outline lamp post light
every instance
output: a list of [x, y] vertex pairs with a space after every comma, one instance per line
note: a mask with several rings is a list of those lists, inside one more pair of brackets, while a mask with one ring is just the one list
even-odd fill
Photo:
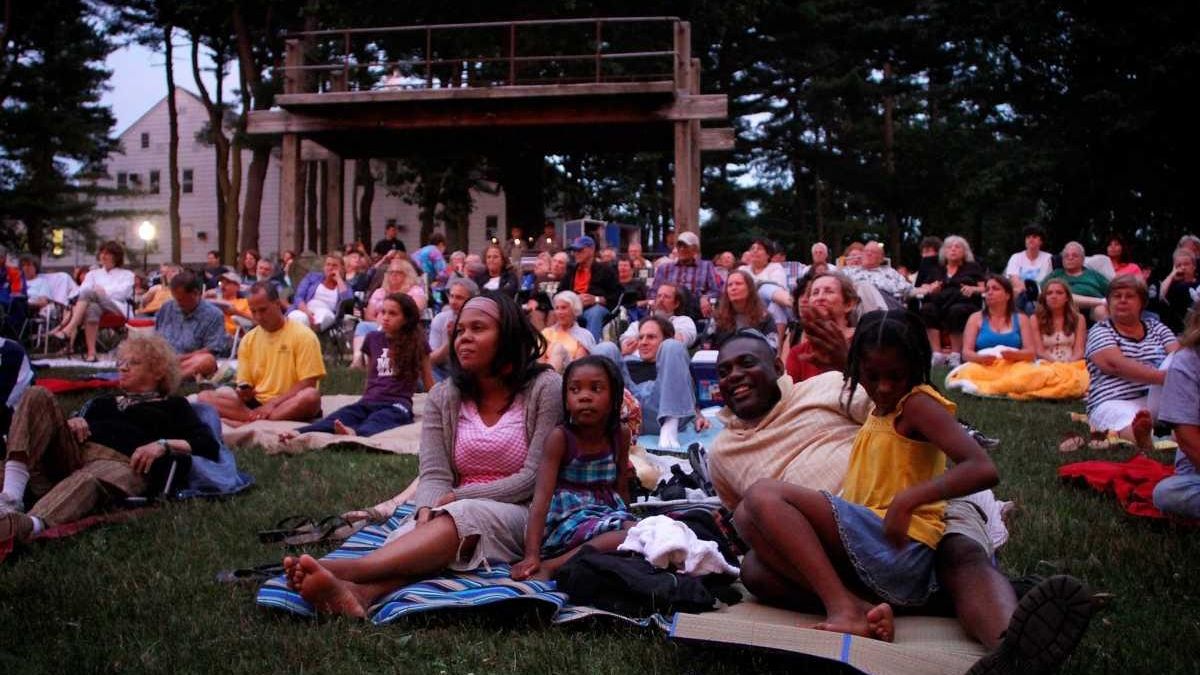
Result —
[[156, 236], [156, 227], [149, 220], [144, 220], [138, 227], [137, 233], [139, 238], [143, 241], [144, 246], [143, 267], [144, 273], [148, 272], [148, 251], [150, 242], [154, 240]]

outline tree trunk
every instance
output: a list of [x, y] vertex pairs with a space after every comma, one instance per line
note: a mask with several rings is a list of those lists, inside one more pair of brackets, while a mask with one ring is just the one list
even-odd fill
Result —
[[[222, 113], [219, 103], [214, 102], [202, 78], [199, 62], [199, 38], [193, 34], [191, 48], [191, 61], [193, 77], [208, 115], [215, 152], [216, 176], [216, 194], [218, 214], [218, 246], [222, 261], [228, 265], [235, 264], [236, 251], [232, 250], [236, 244], [237, 196], [231, 192], [232, 188], [229, 173], [229, 139], [224, 136]], [[220, 89], [220, 77], [218, 72], [218, 92]], [[229, 227], [231, 221], [233, 225], [232, 232]]]
[[173, 26], [168, 25], [163, 28], [164, 38], [165, 61], [169, 131], [168, 149], [169, 227], [171, 242], [171, 261], [177, 265], [182, 262], [182, 242], [180, 208], [181, 190], [178, 161], [179, 139], [178, 116], [173, 67]]
[[886, 202], [885, 217], [890, 256], [896, 260], [900, 260], [901, 235], [895, 203], [896, 198], [893, 118], [895, 103], [894, 96], [890, 89], [893, 83], [893, 68], [891, 62], [885, 62], [883, 70], [883, 82], [885, 90], [884, 101], [883, 142], [884, 147], [885, 193]]
[[[509, 229], [516, 226], [522, 227], [526, 234], [535, 234], [544, 222], [543, 185], [543, 170], [544, 158], [541, 154], [525, 151], [510, 153], [501, 160], [501, 184], [504, 191], [505, 200], [506, 222]], [[497, 234], [502, 237], [507, 236], [507, 231]]]
[[[317, 248], [320, 253], [325, 254], [331, 250], [329, 243], [329, 230], [330, 226], [328, 209], [324, 207], [328, 192], [328, 184], [329, 176], [325, 161], [313, 162], [316, 168], [317, 186], [310, 188], [310, 194], [314, 195], [314, 204], [309, 206], [310, 210], [317, 210], [316, 217], [317, 226], [316, 236]], [[317, 204], [316, 194], [320, 195], [320, 205]]]
[[307, 239], [305, 249], [320, 252], [320, 241], [318, 229], [318, 188], [319, 184], [318, 167], [319, 162], [306, 162], [305, 209], [305, 221], [307, 225]]
[[[299, 253], [309, 250], [305, 244], [305, 218], [297, 218], [294, 224], [294, 241]], [[301, 166], [297, 173], [297, 185], [295, 191], [296, 199], [303, 201], [306, 199], [307, 191], [307, 174], [306, 165], [301, 161]], [[298, 212], [304, 205], [300, 204], [296, 207]]]
[[355, 184], [362, 187], [362, 191], [359, 197], [357, 213], [354, 230], [356, 241], [361, 241], [370, 246], [372, 234], [371, 213], [375, 190], [375, 180], [370, 168], [370, 159], [356, 159], [355, 164]]
[[262, 198], [269, 166], [269, 161], [271, 149], [265, 146], [256, 146], [253, 150], [246, 178], [247, 184], [240, 239], [242, 250], [251, 249], [258, 249], [259, 244]]

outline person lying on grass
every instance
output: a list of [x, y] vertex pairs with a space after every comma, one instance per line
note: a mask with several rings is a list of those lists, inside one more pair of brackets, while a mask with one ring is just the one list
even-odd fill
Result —
[[[841, 384], [848, 348], [839, 330], [826, 322], [809, 323], [806, 330], [814, 340], [814, 358], [839, 370], [794, 384], [764, 339], [744, 331], [721, 347], [717, 363], [720, 390], [727, 407], [718, 414], [725, 426], [711, 448], [708, 466], [712, 482], [725, 508], [735, 511], [755, 484], [783, 483], [835, 492], [841, 487], [854, 437], [868, 415], [869, 400], [859, 392], [843, 405]], [[948, 501], [944, 516], [946, 527], [936, 549], [936, 571], [943, 603], [950, 602], [964, 631], [990, 650], [971, 670], [971, 675], [1018, 673], [1030, 675], [1052, 671], [1071, 654], [1085, 632], [1092, 612], [1087, 587], [1072, 577], [1057, 576], [1041, 581], [1018, 600], [1013, 584], [995, 565], [993, 544], [983, 512], [967, 498]], [[763, 551], [751, 549], [742, 560], [742, 582], [761, 602], [811, 612], [812, 594], [807, 586], [800, 586], [762, 562]], [[795, 504], [767, 499], [769, 492], [758, 495], [772, 510], [800, 508]]]
[[289, 584], [319, 612], [363, 617], [376, 600], [405, 585], [446, 570], [471, 570], [486, 562], [511, 563], [522, 559], [529, 504], [547, 436], [562, 421], [561, 377], [538, 360], [546, 345], [510, 296], [487, 292], [466, 302], [456, 322], [451, 345], [451, 377], [434, 387], [428, 398], [423, 423], [414, 527], [397, 529], [378, 550], [354, 560], [317, 560], [310, 556], [286, 557], [283, 562]]
[[[954, 416], [955, 406], [929, 384], [930, 349], [923, 324], [915, 313], [895, 310], [872, 312], [862, 318], [851, 346], [847, 374], [851, 393], [861, 382], [875, 407], [856, 438], [840, 497], [781, 482], [760, 482], [750, 489], [733, 517], [738, 531], [755, 550], [759, 562], [797, 588], [807, 587], [820, 598], [828, 617], [814, 628], [891, 641], [894, 637], [892, 605], [919, 606], [938, 588], [934, 572], [934, 551], [945, 529], [943, 514], [947, 500], [996, 485], [999, 475], [987, 454], [959, 425]], [[945, 469], [947, 455], [956, 462], [952, 470]], [[885, 601], [873, 605], [863, 595]], [[850, 588], [842, 579], [858, 579]]]
[[310, 432], [323, 432], [341, 435], [369, 437], [381, 432], [412, 423], [414, 416], [412, 410], [418, 375], [428, 392], [433, 386], [428, 343], [419, 323], [420, 311], [413, 299], [404, 293], [394, 293], [385, 299], [376, 317], [381, 329], [367, 334], [362, 350], [366, 357], [368, 371], [364, 392], [359, 401], [341, 408], [317, 422], [280, 434], [280, 441], [286, 443], [297, 435]]
[[564, 376], [563, 403], [568, 421], [554, 430], [548, 438], [540, 467], [525, 537], [525, 557], [512, 568], [511, 575], [514, 580], [533, 578], [547, 580], [585, 544], [599, 551], [613, 551], [624, 541], [626, 532], [637, 520], [626, 508], [630, 474], [628, 458], [630, 433], [621, 423], [622, 376], [613, 361], [599, 356], [588, 356], [568, 364]]

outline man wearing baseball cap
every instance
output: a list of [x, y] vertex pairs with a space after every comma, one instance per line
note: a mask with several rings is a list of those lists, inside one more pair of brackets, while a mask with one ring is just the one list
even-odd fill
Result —
[[620, 293], [620, 288], [615, 273], [609, 265], [597, 264], [595, 257], [596, 243], [592, 237], [584, 235], [575, 239], [568, 248], [573, 254], [575, 263], [568, 266], [566, 273], [559, 287], [560, 290], [572, 290], [580, 296], [584, 309], [582, 317], [588, 330], [598, 342], [602, 339], [602, 331], [604, 320], [611, 308], [615, 307]]
[[677, 235], [674, 249], [675, 259], [659, 266], [655, 273], [651, 294], [655, 295], [660, 285], [667, 284], [687, 288], [699, 301], [699, 308], [702, 315], [706, 317], [711, 316], [712, 302], [721, 292], [721, 282], [711, 261], [700, 259], [700, 242], [697, 234], [693, 232], [682, 232]]

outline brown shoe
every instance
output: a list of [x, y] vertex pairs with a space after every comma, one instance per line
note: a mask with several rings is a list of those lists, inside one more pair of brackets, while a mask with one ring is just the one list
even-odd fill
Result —
[[25, 542], [29, 540], [33, 531], [33, 520], [27, 515], [23, 513], [11, 512], [0, 516], [0, 542], [3, 542], [15, 539], [16, 542]]

